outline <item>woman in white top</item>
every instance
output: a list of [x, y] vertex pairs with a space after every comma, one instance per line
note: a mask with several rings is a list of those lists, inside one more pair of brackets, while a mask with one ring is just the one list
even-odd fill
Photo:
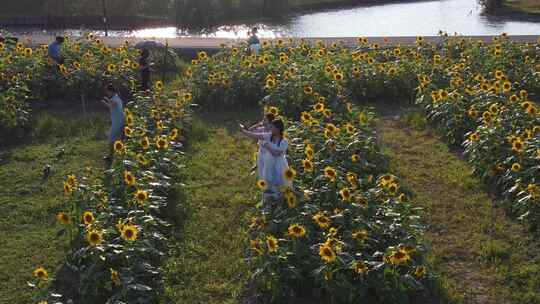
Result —
[[267, 192], [278, 192], [282, 186], [290, 187], [292, 185], [285, 178], [284, 174], [288, 168], [288, 164], [286, 158], [286, 151], [288, 147], [288, 143], [287, 139], [283, 138], [284, 128], [284, 123], [279, 119], [278, 119], [271, 122], [271, 132], [257, 133], [248, 131], [244, 129], [241, 131], [248, 137], [262, 141], [262, 148], [266, 150], [266, 157], [265, 155], [261, 179], [266, 181], [268, 185]]
[[[271, 122], [276, 118], [272, 113], [268, 113], [264, 115], [264, 116], [262, 121], [256, 124], [249, 128], [249, 131], [256, 133], [271, 133]], [[264, 169], [264, 162], [267, 155], [267, 149], [263, 148], [264, 140], [258, 140], [258, 144], [259, 148], [257, 155], [257, 162], [256, 167], [259, 179], [263, 179]], [[251, 170], [253, 171], [256, 169], [254, 168]]]

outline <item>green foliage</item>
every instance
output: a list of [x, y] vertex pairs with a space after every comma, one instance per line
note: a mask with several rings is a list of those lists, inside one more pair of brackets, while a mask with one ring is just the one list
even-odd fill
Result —
[[38, 278], [30, 285], [36, 288], [36, 299], [66, 302], [70, 299], [78, 303], [114, 302], [137, 303], [156, 303], [161, 293], [160, 265], [166, 249], [166, 243], [170, 225], [166, 220], [179, 221], [171, 212], [177, 209], [169, 199], [178, 197], [173, 191], [178, 189], [172, 185], [176, 180], [183, 158], [178, 152], [182, 146], [180, 133], [188, 116], [184, 113], [183, 104], [168, 104], [169, 95], [157, 89], [153, 95], [138, 96], [130, 102], [126, 112], [125, 140], [114, 143], [115, 159], [111, 168], [107, 170], [103, 179], [97, 181], [89, 179], [81, 172], [74, 172], [64, 182], [64, 199], [57, 217], [61, 228], [59, 232], [70, 240], [71, 249], [66, 258], [66, 264], [53, 281]]
[[[25, 283], [32, 278], [32, 272], [36, 266], [45, 267], [50, 272], [61, 265], [69, 248], [69, 241], [64, 237], [58, 237], [55, 215], [60, 211], [63, 198], [62, 183], [66, 176], [75, 172], [85, 172], [89, 182], [93, 183], [101, 172], [101, 168], [94, 166], [100, 163], [106, 147], [106, 141], [96, 139], [84, 133], [77, 132], [60, 139], [55, 135], [41, 137], [39, 141], [26, 141], [24, 146], [18, 145], [0, 149], [0, 211], [3, 215], [0, 221], [0, 228], [3, 232], [0, 254], [1, 276], [5, 278], [0, 285], [0, 297], [7, 303], [31, 303], [32, 291]], [[66, 119], [75, 122], [70, 128], [77, 128], [76, 120], [81, 117], [73, 113], [63, 115], [54, 113], [58, 120]], [[50, 174], [45, 179], [43, 171], [46, 165], [51, 165]], [[85, 170], [92, 167], [92, 171]]]
[[79, 100], [82, 96], [87, 99], [93, 99], [101, 97], [105, 84], [112, 83], [124, 92], [135, 88], [138, 69], [137, 59], [138, 51], [126, 46], [113, 50], [103, 45], [99, 39], [89, 36], [88, 39], [83, 39], [79, 41], [69, 41], [63, 45], [62, 54], [65, 58], [64, 64], [57, 66], [47, 56], [47, 45], [36, 48], [25, 47], [22, 43], [12, 46], [0, 43], [0, 142], [8, 141], [7, 136], [27, 128], [30, 121], [31, 102], [38, 100], [45, 104], [48, 99], [58, 97]]

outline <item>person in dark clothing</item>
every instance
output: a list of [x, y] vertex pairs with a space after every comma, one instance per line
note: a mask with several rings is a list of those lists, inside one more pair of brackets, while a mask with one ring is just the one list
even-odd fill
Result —
[[145, 91], [149, 90], [150, 86], [150, 73], [151, 75], [150, 64], [149, 59], [150, 53], [148, 49], [142, 49], [141, 52], [141, 56], [139, 60], [140, 69], [141, 77], [141, 88], [144, 92]]
[[57, 37], [56, 37], [55, 41], [48, 46], [48, 53], [49, 57], [55, 61], [56, 63], [60, 65], [64, 63], [64, 59], [61, 53], [61, 47], [64, 42], [64, 37], [59, 36]]

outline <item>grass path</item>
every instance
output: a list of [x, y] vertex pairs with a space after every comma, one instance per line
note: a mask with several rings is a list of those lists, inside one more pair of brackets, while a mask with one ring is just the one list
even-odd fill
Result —
[[386, 153], [391, 157], [391, 171], [401, 177], [404, 185], [416, 191], [418, 205], [425, 209], [428, 228], [425, 237], [431, 248], [431, 257], [436, 271], [440, 274], [451, 299], [458, 303], [540, 303], [540, 244], [531, 240], [525, 228], [507, 217], [501, 209], [491, 209], [492, 200], [482, 188], [482, 183], [470, 174], [471, 170], [465, 161], [455, 153], [450, 152], [447, 145], [432, 135], [430, 129], [416, 128], [396, 117], [387, 116], [380, 119], [378, 126], [379, 136]]
[[[164, 267], [165, 275], [166, 296], [172, 303], [237, 303], [248, 280], [249, 273], [245, 259], [246, 239], [245, 231], [251, 210], [256, 199], [255, 178], [248, 174], [252, 164], [251, 157], [255, 147], [253, 142], [239, 136], [233, 126], [234, 122], [231, 115], [220, 113], [219, 121], [208, 118], [195, 120], [187, 153], [188, 157], [186, 177], [186, 218], [182, 231], [177, 231], [177, 238], [170, 257]], [[256, 116], [250, 115], [251, 121]]]
[[[106, 149], [105, 141], [89, 140], [86, 135], [58, 141], [52, 140], [42, 143], [36, 143], [10, 148], [0, 152], [0, 230], [2, 234], [0, 238], [0, 303], [31, 303], [32, 290], [25, 283], [32, 278], [32, 272], [36, 266], [44, 266], [52, 277], [62, 261], [69, 246], [66, 236], [56, 237], [59, 227], [56, 223], [55, 215], [60, 211], [63, 199], [62, 183], [68, 174], [80, 175], [88, 167], [97, 168], [96, 164], [101, 164], [101, 157]], [[46, 164], [50, 164], [52, 169], [49, 179], [43, 180], [43, 169]], [[56, 155], [62, 146], [65, 150], [64, 155], [57, 159]]]

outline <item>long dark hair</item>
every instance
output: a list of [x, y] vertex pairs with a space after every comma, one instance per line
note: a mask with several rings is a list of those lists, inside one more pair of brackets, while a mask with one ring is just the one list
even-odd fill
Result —
[[[280, 133], [280, 139], [277, 145], [279, 146], [284, 135], [284, 124], [282, 120], [280, 119], [276, 119], [271, 122], [271, 123], [274, 127], [278, 129]], [[271, 137], [271, 141], [273, 141], [273, 137], [274, 135], [272, 133]]]
[[273, 122], [275, 118], [275, 115], [271, 113], [267, 113], [266, 115], [265, 113], [265, 118], [267, 119], [269, 123]]
[[150, 53], [148, 49], [145, 48], [141, 50], [141, 57], [145, 59], [147, 59], [149, 57]]

